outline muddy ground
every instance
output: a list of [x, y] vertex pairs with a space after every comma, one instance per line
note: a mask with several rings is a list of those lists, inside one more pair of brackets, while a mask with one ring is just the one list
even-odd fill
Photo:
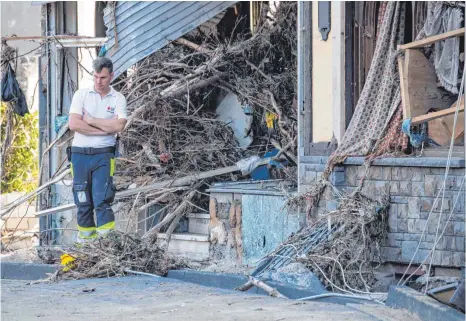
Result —
[[406, 311], [392, 309], [384, 306], [364, 303], [342, 305], [315, 301], [311, 302], [304, 302], [278, 299], [204, 287], [167, 278], [137, 277], [98, 279], [60, 282], [56, 284], [41, 284], [27, 285], [27, 281], [13, 280], [2, 280], [1, 297], [1, 310], [2, 320], [15, 321], [38, 320], [113, 320], [260, 320], [315, 320], [338, 321], [342, 320], [361, 321], [371, 320], [380, 321], [415, 321], [419, 320]]

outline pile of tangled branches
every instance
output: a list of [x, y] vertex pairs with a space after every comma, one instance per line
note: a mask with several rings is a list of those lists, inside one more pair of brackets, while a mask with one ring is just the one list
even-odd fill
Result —
[[[294, 105], [296, 98], [296, 50], [297, 46], [296, 27], [296, 3], [282, 2], [274, 16], [275, 21], [265, 21], [254, 35], [236, 33], [233, 39], [219, 40], [187, 38], [179, 39], [141, 61], [122, 79], [115, 84], [126, 97], [131, 115], [126, 129], [120, 138], [124, 156], [122, 161], [123, 175], [134, 177], [143, 174], [156, 180], [170, 178], [232, 165], [244, 157], [263, 154], [269, 149], [271, 139], [282, 147], [291, 143], [289, 150], [295, 153], [296, 125], [296, 109]], [[215, 111], [219, 98], [228, 93], [235, 93], [242, 104], [251, 106], [254, 111], [254, 120], [249, 133], [244, 134], [254, 136], [254, 143], [247, 149], [239, 148], [231, 128], [217, 118]], [[273, 112], [277, 117], [276, 130], [269, 131], [265, 125], [265, 111]]]
[[54, 282], [60, 280], [74, 279], [95, 278], [117, 276], [123, 276], [134, 271], [138, 272], [149, 273], [164, 276], [169, 270], [174, 268], [179, 264], [172, 258], [167, 255], [165, 250], [158, 245], [155, 237], [143, 240], [133, 235], [133, 236], [120, 232], [115, 231], [103, 238], [99, 238], [95, 242], [80, 244], [66, 250], [66, 256], [62, 260], [63, 265], [53, 274], [45, 280], [41, 280], [38, 282]]
[[298, 259], [320, 277], [324, 285], [335, 291], [347, 292], [370, 291], [371, 287], [375, 282], [373, 262], [380, 262], [379, 250], [388, 230], [388, 198], [377, 201], [371, 199], [358, 192], [351, 195], [343, 196], [339, 199], [340, 204], [336, 210], [329, 212], [318, 221], [315, 226], [325, 221], [329, 221], [334, 226], [338, 227], [336, 232], [332, 234], [330, 240], [321, 244], [304, 258]]

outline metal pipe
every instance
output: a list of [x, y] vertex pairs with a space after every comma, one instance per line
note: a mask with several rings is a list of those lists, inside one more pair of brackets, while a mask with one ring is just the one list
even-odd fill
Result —
[[357, 299], [375, 302], [384, 305], [386, 305], [381, 301], [370, 298], [362, 296], [348, 295], [337, 293], [326, 293], [324, 294], [316, 295], [297, 299], [297, 301], [305, 301], [312, 300], [329, 297], [342, 297], [346, 298]]
[[124, 272], [125, 272], [138, 275], [149, 276], [158, 278], [162, 278], [163, 277], [155, 274], [154, 274], [143, 272], [136, 271], [128, 269], [125, 269]]

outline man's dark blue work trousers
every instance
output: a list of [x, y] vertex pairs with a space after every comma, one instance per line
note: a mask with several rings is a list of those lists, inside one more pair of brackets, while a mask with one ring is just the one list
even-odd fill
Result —
[[[71, 167], [73, 178], [73, 194], [75, 203], [78, 209], [77, 219], [78, 225], [78, 242], [85, 242], [96, 238], [98, 234], [102, 235], [107, 233], [115, 228], [115, 220], [113, 211], [111, 205], [115, 196], [115, 188], [113, 182], [113, 178], [115, 167], [114, 153], [85, 154], [73, 152], [71, 158]], [[96, 216], [96, 222], [94, 219], [94, 209]]]

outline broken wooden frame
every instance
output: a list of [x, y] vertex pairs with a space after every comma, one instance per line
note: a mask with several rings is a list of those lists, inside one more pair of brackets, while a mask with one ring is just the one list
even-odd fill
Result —
[[[422, 52], [418, 49], [432, 44], [438, 41], [444, 40], [453, 37], [464, 36], [465, 28], [455, 30], [398, 46], [398, 49], [405, 51], [404, 57], [398, 57], [398, 64], [400, 79], [400, 87], [404, 119], [411, 119], [411, 125], [418, 125], [451, 115], [456, 113], [458, 103], [460, 105], [457, 112], [464, 112], [464, 97], [461, 98], [451, 106], [451, 100], [444, 99], [444, 94], [437, 84], [437, 76], [434, 68]], [[439, 109], [439, 111], [428, 113], [432, 108]]]

